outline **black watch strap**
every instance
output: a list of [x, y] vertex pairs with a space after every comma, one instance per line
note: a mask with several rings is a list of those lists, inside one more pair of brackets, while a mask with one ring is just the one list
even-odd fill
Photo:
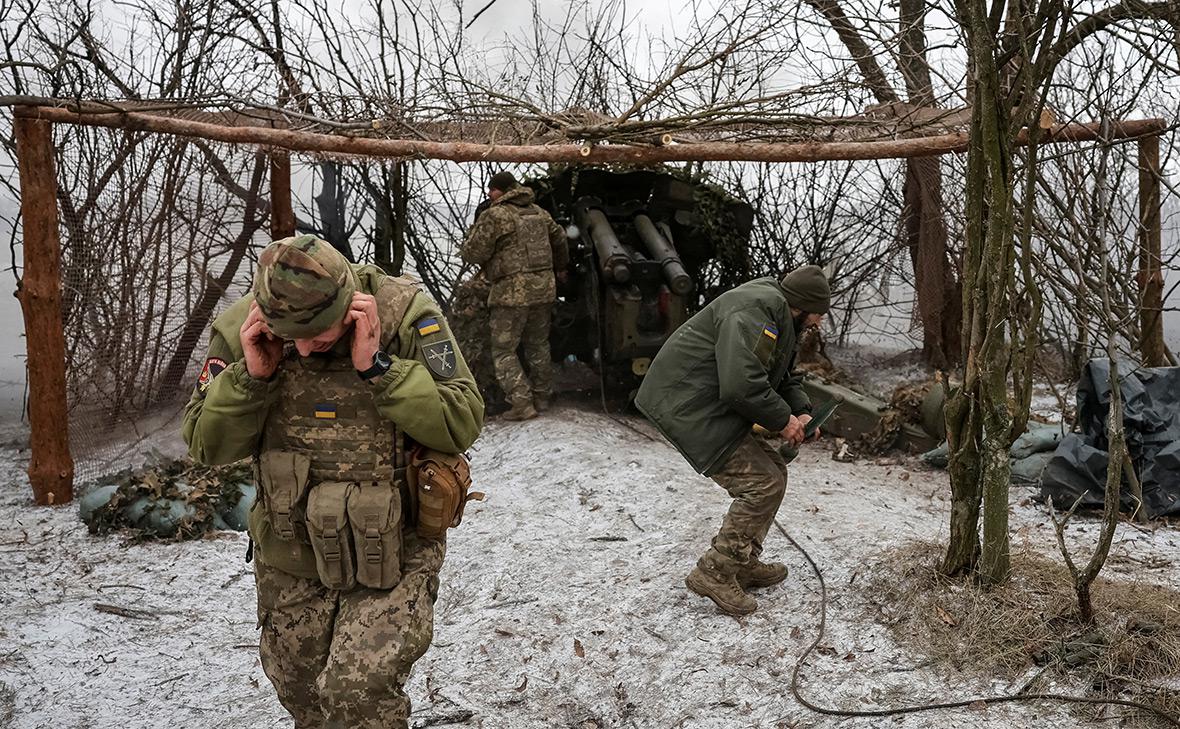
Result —
[[364, 380], [369, 380], [384, 375], [391, 367], [392, 361], [388, 354], [380, 350], [374, 354], [372, 366], [365, 370], [357, 370], [358, 376]]

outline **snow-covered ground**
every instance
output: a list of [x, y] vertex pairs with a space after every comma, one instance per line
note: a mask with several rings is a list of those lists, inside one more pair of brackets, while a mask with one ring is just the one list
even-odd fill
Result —
[[[541, 727], [1063, 727], [1079, 725], [1075, 716], [1054, 705], [1010, 705], [893, 719], [842, 720], [814, 715], [790, 698], [791, 667], [817, 627], [818, 585], [800, 556], [774, 531], [767, 540], [767, 556], [784, 559], [793, 571], [787, 583], [760, 594], [760, 611], [742, 621], [719, 615], [707, 601], [686, 592], [682, 579], [715, 531], [728, 500], [722, 490], [690, 469], [643, 421], [564, 407], [537, 421], [489, 424], [473, 452], [475, 478], [489, 500], [471, 505], [463, 525], [452, 534], [437, 608], [435, 642], [410, 679], [416, 726]], [[73, 508], [34, 508], [22, 473], [24, 454], [10, 449], [0, 456], [0, 727], [221, 727], [228, 729], [291, 726], [258, 664], [252, 573], [243, 560], [246, 538], [235, 533], [191, 543], [125, 545], [118, 537], [91, 538]], [[778, 518], [824, 568], [831, 595], [828, 637], [805, 671], [805, 693], [817, 703], [862, 709], [1011, 690], [1007, 683], [936, 674], [874, 622], [863, 566], [882, 550], [910, 539], [945, 540], [949, 491], [945, 474], [895, 459], [842, 464], [819, 445], [805, 450], [790, 470], [789, 492]], [[1160, 557], [1165, 566], [1146, 573], [1146, 579], [1176, 584], [1176, 529], [1147, 532], [1123, 526], [1115, 543], [1114, 567], [1121, 553]], [[1041, 509], [1014, 490], [1014, 539], [1052, 551], [1052, 535]], [[1072, 535], [1091, 535], [1093, 524], [1078, 524]]]

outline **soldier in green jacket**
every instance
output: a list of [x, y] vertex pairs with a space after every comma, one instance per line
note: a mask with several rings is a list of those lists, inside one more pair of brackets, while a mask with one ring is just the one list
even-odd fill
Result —
[[755, 424], [797, 446], [804, 440], [803, 428], [810, 420], [810, 402], [799, 377], [792, 375], [798, 335], [804, 329], [818, 324], [831, 305], [828, 280], [817, 266], [805, 266], [787, 274], [782, 280], [759, 278], [720, 295], [673, 333], [652, 362], [637, 395], [636, 405], [699, 472], [714, 478], [734, 499], [710, 548], [685, 580], [690, 590], [712, 600], [724, 612], [735, 615], [752, 614], [758, 603], [745, 590], [779, 583], [787, 577], [787, 567], [780, 563], [766, 564], [759, 560], [763, 544], [786, 489], [786, 463], [766, 439], [751, 434]]
[[[498, 172], [489, 182], [489, 206], [479, 213], [461, 248], [462, 260], [481, 266], [491, 285], [488, 300], [493, 363], [497, 379], [511, 407], [504, 417], [510, 420], [527, 420], [548, 409], [553, 395], [553, 379], [549, 337], [553, 303], [556, 299], [556, 278], [564, 281], [569, 255], [566, 233], [545, 211], [534, 203], [534, 193], [530, 188], [519, 185], [510, 172]], [[529, 372], [527, 377], [517, 355], [517, 350], [522, 344]]]
[[299, 729], [322, 727], [407, 727], [410, 705], [403, 688], [412, 665], [429, 647], [445, 542], [420, 539], [413, 530], [406, 476], [409, 448], [414, 445], [457, 454], [471, 446], [483, 425], [484, 403], [438, 307], [406, 279], [387, 277], [377, 267], [352, 265], [326, 242], [307, 235], [276, 241], [262, 252], [252, 291], [215, 320], [205, 366], [184, 415], [183, 434], [191, 456], [200, 463], [219, 464], [253, 458], [260, 492], [248, 519], [255, 565], [262, 666]]

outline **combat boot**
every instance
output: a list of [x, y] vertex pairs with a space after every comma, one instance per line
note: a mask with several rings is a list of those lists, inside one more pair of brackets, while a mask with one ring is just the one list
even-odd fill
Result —
[[722, 612], [735, 616], [749, 615], [757, 609], [757, 601], [742, 590], [734, 576], [703, 569], [698, 566], [685, 578], [685, 583], [689, 590], [713, 601]]
[[785, 580], [788, 575], [788, 569], [786, 565], [781, 563], [764, 563], [758, 560], [754, 560], [750, 564], [740, 568], [737, 574], [737, 580], [740, 586], [744, 589], [767, 587], [777, 584]]
[[539, 394], [534, 396], [534, 406], [537, 412], [544, 413], [549, 410], [552, 404], [553, 397], [550, 395], [541, 395]]
[[538, 417], [538, 413], [532, 404], [526, 403], [522, 405], [513, 405], [512, 408], [503, 414], [503, 419], [510, 421], [523, 421], [532, 419]]

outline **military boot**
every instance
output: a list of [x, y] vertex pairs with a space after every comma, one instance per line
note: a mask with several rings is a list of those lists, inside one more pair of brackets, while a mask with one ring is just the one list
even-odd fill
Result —
[[785, 580], [788, 575], [788, 569], [784, 563], [764, 563], [758, 560], [754, 560], [748, 565], [742, 567], [737, 574], [737, 580], [740, 586], [744, 589], [767, 587], [777, 584]]
[[742, 590], [735, 576], [704, 569], [698, 566], [687, 576], [685, 583], [689, 590], [713, 601], [722, 612], [735, 616], [749, 615], [757, 609], [757, 601]]
[[510, 421], [523, 421], [532, 419], [538, 417], [538, 413], [531, 403], [526, 403], [522, 405], [516, 403], [508, 411], [503, 414], [503, 419]]
[[534, 396], [534, 406], [537, 412], [544, 413], [551, 408], [553, 398], [552, 395], [546, 395], [538, 394]]

